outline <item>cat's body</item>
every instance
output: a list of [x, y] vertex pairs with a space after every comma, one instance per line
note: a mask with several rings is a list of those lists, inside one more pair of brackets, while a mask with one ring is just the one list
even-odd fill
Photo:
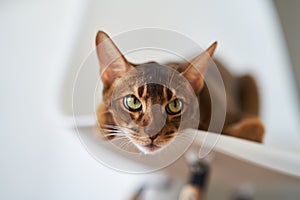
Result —
[[[223, 134], [246, 139], [258, 142], [262, 142], [264, 131], [263, 125], [258, 117], [259, 113], [259, 97], [257, 87], [253, 78], [248, 75], [240, 77], [234, 75], [227, 70], [219, 61], [214, 61], [223, 81], [219, 82], [214, 80], [216, 72], [210, 72], [205, 76], [208, 67], [211, 62], [211, 57], [216, 47], [216, 43], [188, 63], [169, 63], [162, 65], [154, 62], [138, 65], [133, 64], [128, 62], [111, 40], [104, 32], [99, 32], [97, 36], [96, 41], [98, 56], [101, 68], [101, 76], [104, 87], [103, 92], [103, 99], [98, 109], [97, 114], [98, 123], [102, 128], [102, 132], [110, 139], [121, 135], [125, 137], [139, 148], [143, 152], [154, 152], [162, 147], [166, 146], [178, 133], [180, 123], [186, 123], [181, 121], [183, 114], [188, 114], [192, 122], [198, 114], [194, 112], [195, 108], [190, 107], [192, 93], [196, 94], [198, 102], [192, 104], [200, 107], [200, 119], [196, 120], [199, 124], [198, 128], [202, 130], [218, 131], [213, 128], [209, 129], [212, 113], [211, 107], [215, 106], [215, 116], [222, 116], [217, 113], [226, 111], [225, 122], [220, 119], [220, 124], [224, 122], [224, 126], [221, 130]], [[163, 79], [171, 79], [170, 76], [179, 76], [178, 85], [184, 84], [188, 81], [190, 83], [192, 90], [187, 87], [186, 91], [177, 91], [173, 88], [169, 88], [162, 84], [148, 83], [138, 87], [137, 85], [153, 75]], [[126, 78], [126, 73], [134, 73], [130, 77]], [[222, 90], [223, 83], [225, 87], [226, 97]], [[212, 98], [216, 99], [212, 105]], [[223, 100], [226, 98], [226, 106]]]
[[[214, 62], [223, 81], [221, 85], [219, 81], [214, 80], [217, 75], [215, 75], [216, 71], [212, 71], [210, 74], [205, 76], [205, 81], [203, 89], [196, 94], [198, 98], [201, 113], [199, 127], [200, 130], [208, 130], [211, 119], [211, 106], [212, 108], [211, 98], [215, 98], [216, 105], [214, 103], [216, 115], [221, 115], [223, 104], [217, 100], [224, 100], [220, 97], [223, 93], [223, 83], [226, 95], [226, 113], [224, 125], [222, 132], [222, 134], [229, 135], [241, 138], [258, 142], [262, 142], [264, 130], [264, 128], [259, 118], [259, 113], [260, 109], [259, 104], [259, 95], [257, 86], [255, 80], [251, 75], [237, 76], [233, 74], [218, 60], [214, 59]], [[168, 66], [181, 66], [181, 63], [175, 63]], [[210, 83], [210, 87], [214, 90], [209, 90], [206, 83]], [[211, 131], [217, 131], [212, 127]]]

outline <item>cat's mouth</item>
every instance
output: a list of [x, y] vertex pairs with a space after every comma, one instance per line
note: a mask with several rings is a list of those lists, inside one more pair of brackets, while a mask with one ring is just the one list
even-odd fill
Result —
[[158, 152], [163, 149], [170, 143], [174, 136], [175, 132], [173, 130], [171, 135], [165, 135], [161, 133], [159, 133], [156, 135], [151, 137], [145, 134], [143, 135], [135, 136], [134, 134], [130, 134], [130, 137], [129, 137], [132, 142], [133, 146], [134, 144], [140, 152], [147, 154], [150, 154]]
[[156, 152], [161, 149], [162, 149], [162, 147], [157, 145], [153, 143], [151, 143], [146, 145], [136, 144], [136, 145], [139, 150], [145, 154], [151, 154]]
[[152, 152], [152, 151], [156, 151], [156, 150], [160, 149], [160, 147], [152, 143], [151, 144], [145, 145], [144, 144], [144, 148], [145, 148]]

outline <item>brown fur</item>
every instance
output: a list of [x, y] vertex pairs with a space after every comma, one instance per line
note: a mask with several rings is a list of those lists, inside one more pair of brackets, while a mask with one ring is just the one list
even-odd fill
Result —
[[[144, 77], [150, 76], [145, 72], [138, 71], [137, 65], [129, 63], [117, 48], [106, 33], [100, 31], [97, 35], [96, 40], [97, 50], [99, 61], [101, 68], [101, 76], [104, 87], [103, 92], [103, 99], [99, 106], [97, 113], [98, 124], [103, 128], [103, 133], [107, 135], [109, 139], [114, 138], [113, 132], [115, 128], [108, 130], [104, 126], [109, 125], [117, 127], [126, 127], [128, 136], [132, 142], [144, 147], [148, 150], [153, 151], [168, 144], [177, 133], [181, 120], [181, 113], [174, 115], [169, 115], [164, 112], [163, 108], [171, 101], [179, 97], [189, 102], [189, 95], [188, 91], [183, 96], [176, 96], [176, 91], [157, 84], [148, 84], [138, 88], [136, 85]], [[215, 61], [224, 83], [227, 103], [225, 123], [222, 133], [228, 135], [258, 142], [262, 142], [264, 133], [264, 126], [258, 117], [259, 113], [259, 96], [255, 80], [249, 74], [241, 77], [235, 76], [228, 71], [219, 61]], [[211, 97], [220, 93], [220, 85], [213, 85], [214, 91], [208, 91], [207, 82], [215, 84], [213, 80], [209, 80], [211, 76], [206, 76], [205, 81], [201, 77], [205, 75], [210, 62], [210, 58], [213, 54], [217, 44], [215, 42], [211, 47], [190, 61], [190, 63], [169, 63], [164, 66], [154, 62], [143, 64], [153, 69], [159, 67], [162, 71], [160, 75], [168, 79], [173, 75], [163, 69], [169, 67], [174, 69], [189, 81], [198, 98], [200, 109], [200, 118], [199, 129], [204, 130], [208, 130], [211, 116]], [[131, 112], [122, 106], [122, 98], [128, 94], [132, 94], [140, 100], [143, 106], [141, 112]], [[136, 74], [131, 77], [122, 76], [132, 69], [136, 70]], [[123, 89], [115, 91], [118, 84], [130, 87], [130, 91]], [[192, 119], [195, 114], [190, 108], [189, 113]], [[151, 107], [156, 104], [162, 105], [153, 110]], [[166, 121], [165, 125], [159, 123]], [[119, 83], [120, 79], [123, 83]], [[160, 130], [156, 130], [158, 126]], [[113, 111], [111, 107], [115, 108]]]
[[[264, 134], [264, 128], [263, 124], [259, 118], [259, 98], [258, 89], [255, 82], [254, 78], [250, 75], [239, 76], [235, 76], [228, 71], [223, 65], [223, 64], [216, 60], [214, 60], [222, 77], [224, 83], [226, 94], [227, 105], [225, 122], [222, 134], [228, 135], [258, 142], [262, 142]], [[211, 110], [206, 108], [211, 108], [210, 97], [213, 94], [209, 94], [206, 84], [198, 95], [200, 103], [201, 117], [199, 128], [203, 130], [207, 130], [210, 120], [211, 114]], [[213, 87], [217, 89], [212, 92], [218, 93], [218, 86]]]

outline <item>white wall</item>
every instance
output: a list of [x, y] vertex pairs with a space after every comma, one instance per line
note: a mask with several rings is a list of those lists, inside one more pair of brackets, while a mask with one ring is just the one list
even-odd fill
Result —
[[[256, 74], [261, 85], [263, 100], [263, 117], [268, 128], [266, 140], [267, 144], [284, 148], [295, 149], [299, 142], [298, 126], [299, 114], [296, 108], [298, 103], [295, 97], [295, 88], [291, 80], [291, 72], [287, 70], [289, 64], [281, 32], [272, 5], [270, 1], [177, 1], [132, 1], [129, 7], [128, 2], [104, 1], [60, 1], [5, 1], [0, 3], [0, 56], [0, 89], [1, 93], [0, 106], [0, 199], [124, 199], [143, 177], [115, 172], [101, 165], [92, 158], [82, 146], [75, 134], [72, 118], [71, 101], [71, 89], [78, 66], [94, 47], [94, 37], [97, 30], [102, 29], [113, 35], [132, 28], [153, 26], [172, 29], [188, 35], [204, 47], [216, 40], [220, 41], [217, 56], [223, 58], [237, 72], [251, 71]], [[125, 184], [116, 186], [116, 182]]]

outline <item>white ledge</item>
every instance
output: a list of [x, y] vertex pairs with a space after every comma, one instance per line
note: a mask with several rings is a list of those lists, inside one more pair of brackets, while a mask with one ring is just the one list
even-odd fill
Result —
[[202, 131], [197, 131], [197, 137], [195, 141], [196, 143], [201, 145], [206, 143], [208, 137], [210, 137], [209, 141], [213, 141], [216, 143], [208, 145], [213, 147], [212, 151], [217, 152], [242, 160], [258, 165], [262, 167], [268, 168], [284, 174], [300, 177], [300, 157], [299, 152], [295, 152], [277, 148], [263, 144], [223, 135], [219, 135], [212, 133], [208, 134]]

